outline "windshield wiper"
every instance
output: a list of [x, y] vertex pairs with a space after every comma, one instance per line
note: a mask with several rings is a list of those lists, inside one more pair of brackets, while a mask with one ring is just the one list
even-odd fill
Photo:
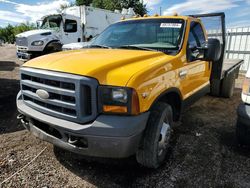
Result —
[[111, 49], [111, 47], [103, 45], [99, 45], [96, 44], [92, 45], [88, 45], [87, 48], [102, 48]]
[[124, 46], [120, 46], [116, 48], [127, 49], [135, 49], [142, 50], [153, 51], [157, 51], [159, 50], [149, 48], [136, 46], [132, 45], [122, 45]]

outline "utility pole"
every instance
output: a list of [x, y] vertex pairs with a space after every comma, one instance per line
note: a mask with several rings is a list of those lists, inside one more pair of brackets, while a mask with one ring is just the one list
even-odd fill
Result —
[[160, 17], [162, 14], [162, 7], [160, 7]]

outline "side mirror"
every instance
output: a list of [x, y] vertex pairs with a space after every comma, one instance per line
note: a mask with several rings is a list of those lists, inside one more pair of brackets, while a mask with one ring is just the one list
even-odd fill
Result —
[[212, 61], [214, 62], [219, 60], [221, 56], [221, 45], [219, 40], [217, 39], [208, 39], [207, 43], [206, 44], [206, 49], [204, 51], [204, 60], [208, 61]]
[[63, 31], [65, 31], [65, 22], [64, 21], [62, 22], [63, 26]]
[[64, 32], [66, 28], [66, 20], [62, 20], [63, 30]]

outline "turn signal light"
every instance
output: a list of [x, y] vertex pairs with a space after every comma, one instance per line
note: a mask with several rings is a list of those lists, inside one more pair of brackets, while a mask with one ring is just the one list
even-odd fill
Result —
[[138, 115], [140, 113], [140, 109], [139, 100], [138, 96], [135, 90], [133, 90], [132, 93], [132, 103], [131, 114], [134, 115]]
[[103, 112], [112, 113], [127, 113], [128, 111], [127, 106], [116, 106], [108, 105], [104, 105], [103, 108]]

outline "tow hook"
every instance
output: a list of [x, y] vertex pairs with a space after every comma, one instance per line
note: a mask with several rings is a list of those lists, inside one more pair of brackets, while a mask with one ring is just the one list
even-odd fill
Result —
[[69, 136], [68, 141], [69, 144], [73, 144], [73, 145], [77, 143], [79, 141], [78, 138], [77, 138], [73, 136]]
[[81, 137], [74, 136], [72, 135], [68, 135], [68, 143], [76, 147], [81, 148], [87, 148], [88, 146], [88, 142], [85, 138]]
[[19, 119], [23, 125], [27, 125], [30, 123], [24, 118], [26, 117], [22, 114], [19, 114], [17, 117], [18, 121]]
[[23, 114], [19, 114], [17, 117], [18, 121], [19, 120], [24, 118], [24, 115]]

